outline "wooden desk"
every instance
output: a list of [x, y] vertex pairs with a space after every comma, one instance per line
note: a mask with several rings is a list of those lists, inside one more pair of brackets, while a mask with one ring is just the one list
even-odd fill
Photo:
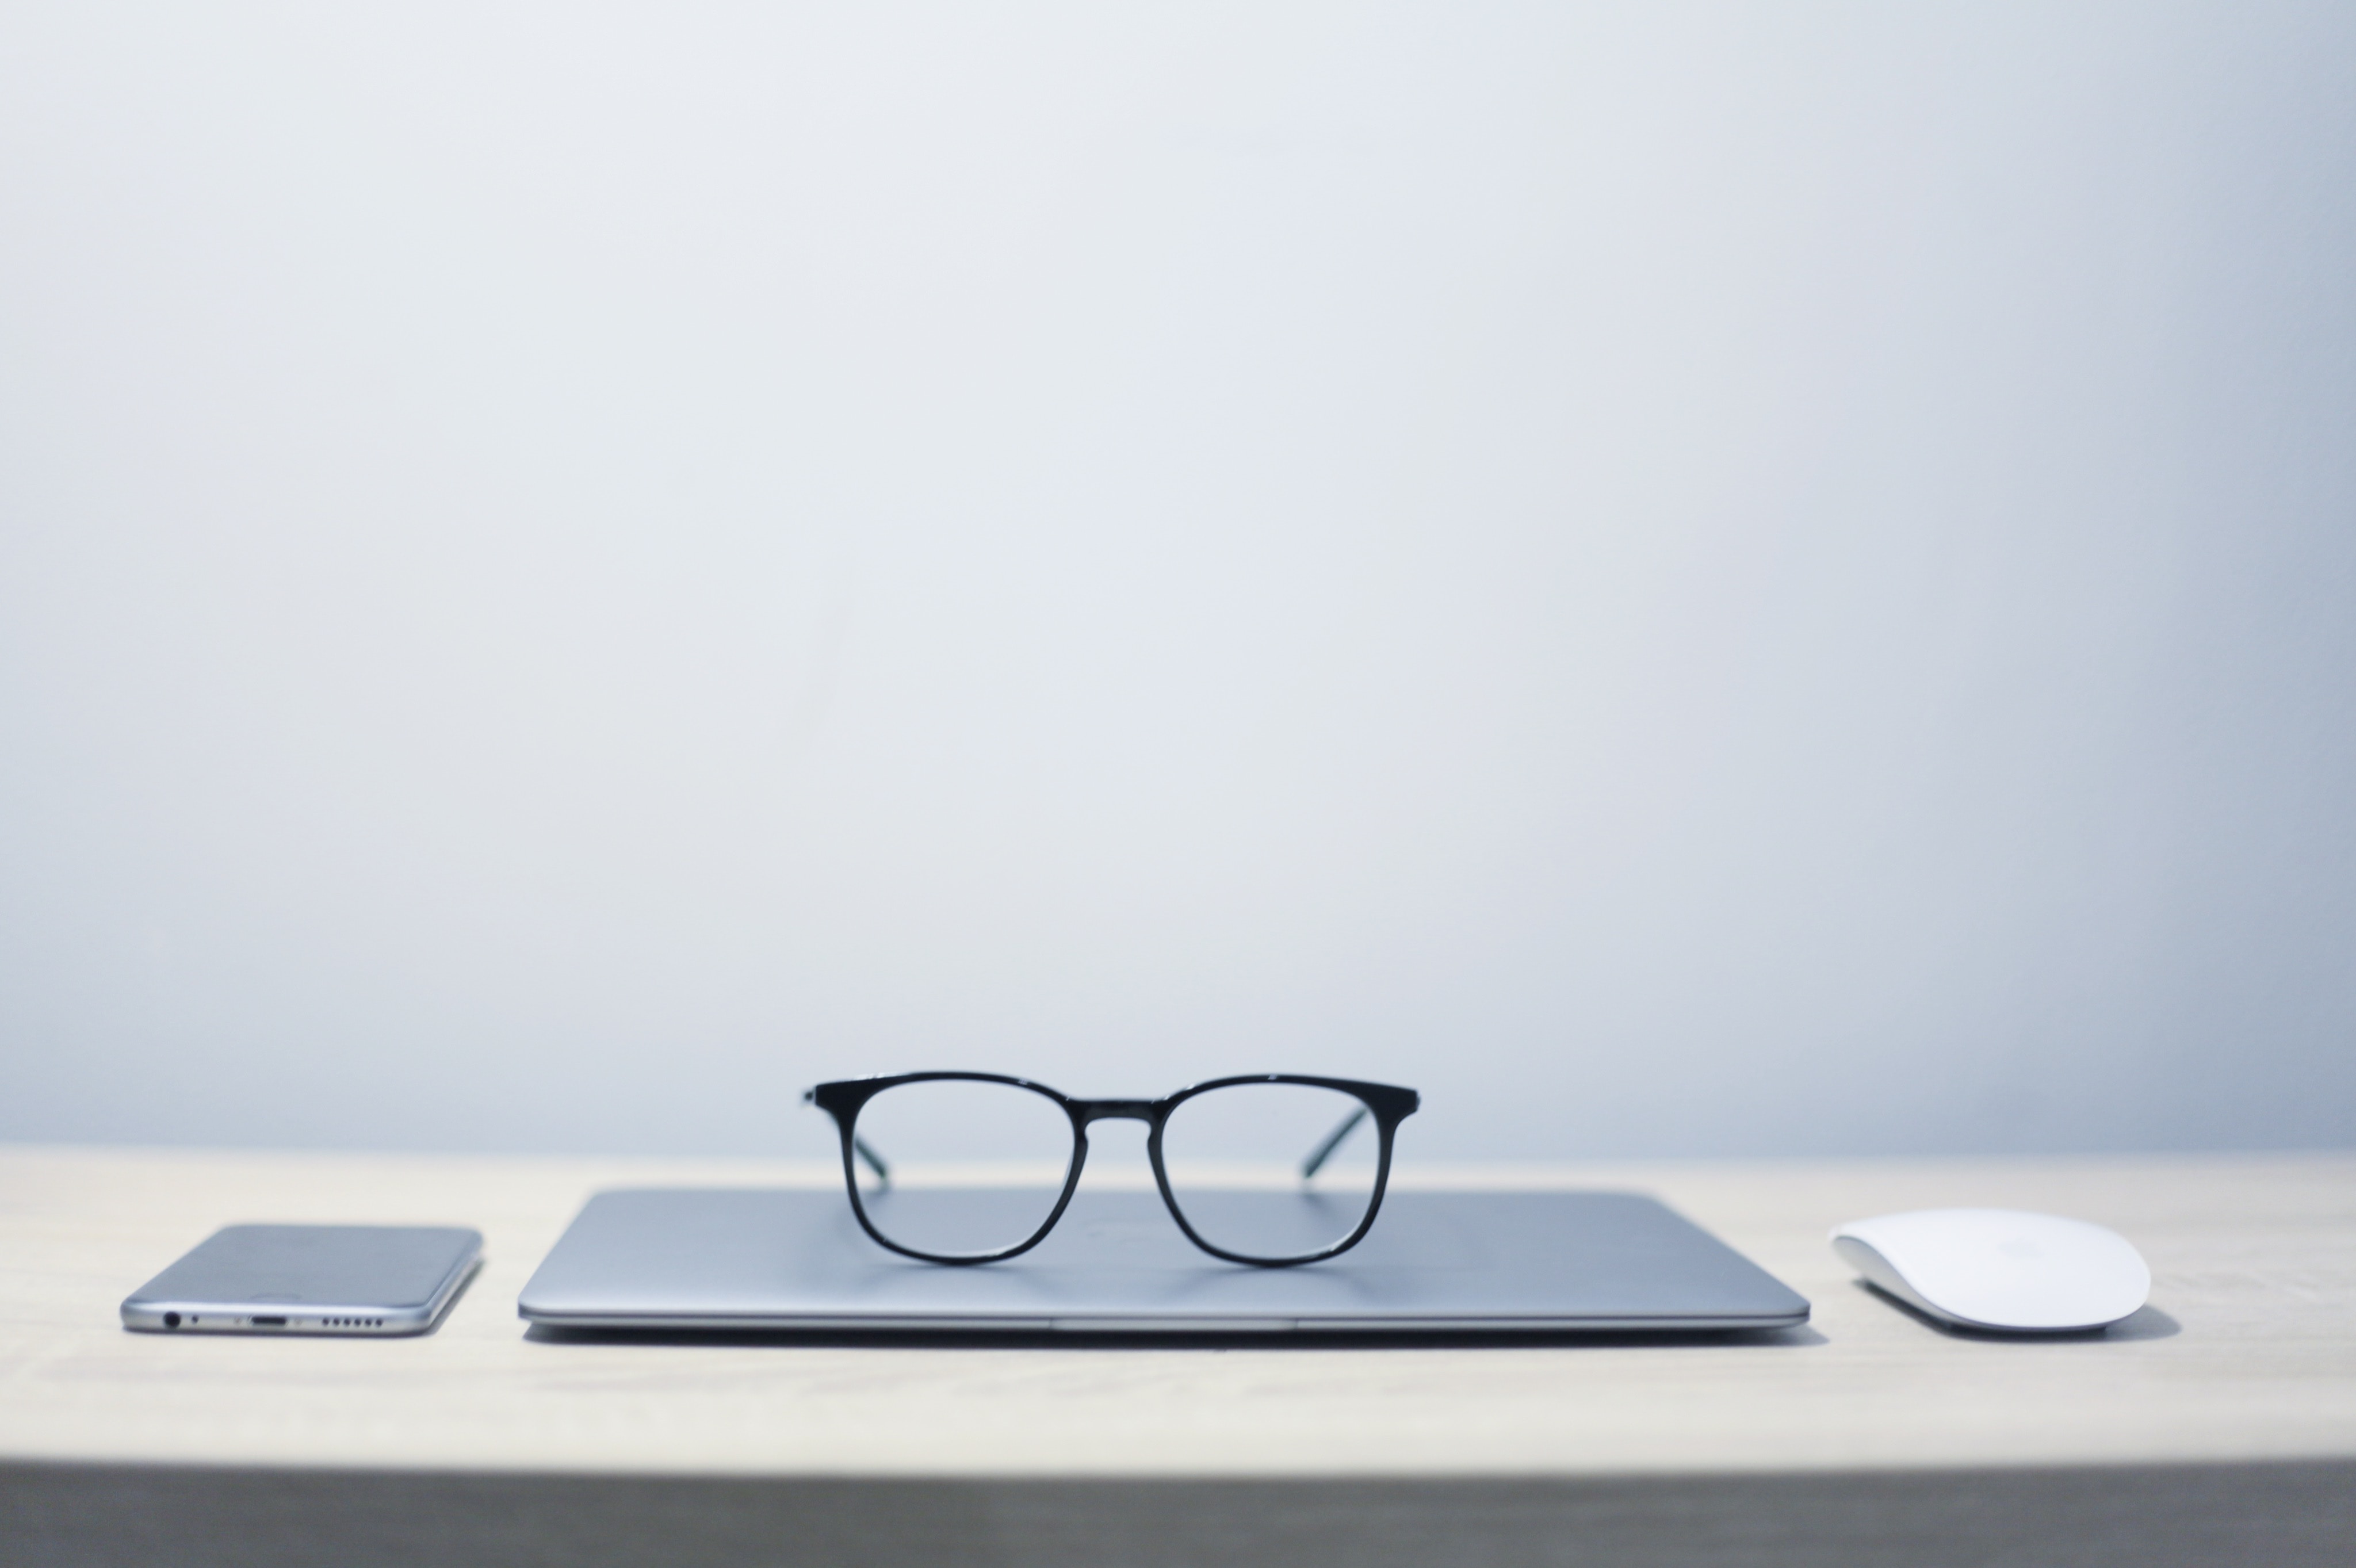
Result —
[[[1734, 1340], [1473, 1348], [965, 1346], [552, 1342], [528, 1337], [512, 1304], [526, 1277], [591, 1190], [608, 1185], [830, 1183], [831, 1172], [775, 1165], [0, 1148], [0, 1563], [2356, 1563], [2356, 1156], [1503, 1167], [1450, 1174], [1446, 1185], [1632, 1186], [1656, 1192], [1811, 1297], [1812, 1327]], [[434, 1336], [390, 1341], [130, 1336], [118, 1326], [118, 1300], [220, 1223], [256, 1219], [468, 1223], [486, 1232], [488, 1264]], [[2150, 1309], [2102, 1337], [2024, 1343], [1946, 1335], [1856, 1287], [1823, 1240], [1831, 1224], [1867, 1214], [1949, 1203], [2047, 1208], [2113, 1225], [2143, 1248], [2157, 1275]]]

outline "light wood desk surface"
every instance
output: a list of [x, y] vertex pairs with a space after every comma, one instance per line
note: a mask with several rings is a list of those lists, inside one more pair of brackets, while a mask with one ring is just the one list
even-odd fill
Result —
[[[520, 1286], [592, 1190], [617, 1185], [831, 1185], [830, 1169], [744, 1163], [474, 1158], [0, 1147], [0, 1459], [23, 1463], [706, 1477], [1554, 1478], [1882, 1473], [2356, 1459], [2356, 1155], [1550, 1166], [1405, 1173], [1409, 1184], [1635, 1187], [1659, 1195], [1812, 1299], [1809, 1328], [1731, 1339], [1463, 1348], [1043, 1346], [553, 1342], [529, 1337], [513, 1306]], [[436, 1334], [407, 1340], [134, 1336], [119, 1327], [119, 1299], [216, 1227], [238, 1220], [464, 1223], [485, 1231], [487, 1263]], [[1948, 1335], [1864, 1292], [1825, 1243], [1831, 1225], [1869, 1214], [1941, 1205], [2020, 1207], [2083, 1217], [2117, 1229], [2143, 1250], [2156, 1274], [2150, 1308], [2103, 1337], [2027, 1342]]]

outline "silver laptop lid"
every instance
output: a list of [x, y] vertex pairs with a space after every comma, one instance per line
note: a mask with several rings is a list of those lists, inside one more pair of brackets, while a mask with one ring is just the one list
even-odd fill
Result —
[[905, 1260], [877, 1246], [859, 1230], [841, 1190], [632, 1189], [595, 1195], [519, 1295], [519, 1314], [537, 1325], [589, 1328], [1205, 1332], [1366, 1331], [1677, 1331], [1786, 1327], [1806, 1321], [1809, 1303], [1721, 1242], [1647, 1196], [1604, 1192], [1392, 1192], [1368, 1238], [1340, 1259], [1271, 1270], [1221, 1262], [1188, 1244], [1153, 1192], [1080, 1192], [1056, 1230], [1031, 1253], [1002, 1262], [960, 1268]]

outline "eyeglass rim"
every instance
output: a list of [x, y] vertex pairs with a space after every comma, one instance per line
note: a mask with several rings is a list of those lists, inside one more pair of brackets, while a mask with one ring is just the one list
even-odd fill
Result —
[[[966, 1266], [1007, 1261], [1037, 1247], [1058, 1223], [1076, 1190], [1087, 1156], [1086, 1127], [1099, 1120], [1140, 1120], [1148, 1122], [1148, 1156], [1161, 1196], [1182, 1233], [1199, 1249], [1224, 1261], [1263, 1268], [1292, 1267], [1330, 1259], [1352, 1249], [1369, 1232], [1386, 1195], [1397, 1126], [1419, 1109], [1420, 1096], [1414, 1089], [1364, 1080], [1303, 1074], [1241, 1074], [1203, 1080], [1155, 1100], [1080, 1100], [1033, 1079], [1010, 1075], [964, 1070], [934, 1070], [823, 1082], [804, 1092], [804, 1101], [828, 1112], [837, 1124], [845, 1184], [855, 1218], [870, 1239], [896, 1254], [943, 1265]], [[1052, 1209], [1037, 1230], [1017, 1245], [982, 1254], [939, 1254], [906, 1246], [885, 1236], [865, 1209], [857, 1177], [853, 1140], [858, 1114], [877, 1094], [910, 1083], [945, 1080], [1002, 1084], [1037, 1093], [1061, 1107], [1071, 1124], [1073, 1142], [1062, 1188]], [[1261, 1083], [1294, 1084], [1332, 1090], [1356, 1097], [1375, 1119], [1378, 1141], [1376, 1177], [1365, 1212], [1351, 1233], [1317, 1252], [1263, 1258], [1222, 1248], [1203, 1238], [1188, 1220], [1170, 1182], [1162, 1155], [1162, 1133], [1172, 1113], [1187, 1101], [1215, 1090]]]

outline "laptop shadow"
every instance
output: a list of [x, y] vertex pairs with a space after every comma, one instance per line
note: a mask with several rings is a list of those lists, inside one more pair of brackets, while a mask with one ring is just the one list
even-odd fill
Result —
[[1830, 1341], [1809, 1325], [1773, 1329], [1643, 1331], [1317, 1331], [1233, 1332], [991, 1329], [892, 1330], [810, 1329], [712, 1330], [579, 1328], [534, 1324], [523, 1335], [529, 1343], [590, 1346], [977, 1350], [1190, 1350], [1319, 1351], [1386, 1349], [1630, 1348], [1813, 1348]]

